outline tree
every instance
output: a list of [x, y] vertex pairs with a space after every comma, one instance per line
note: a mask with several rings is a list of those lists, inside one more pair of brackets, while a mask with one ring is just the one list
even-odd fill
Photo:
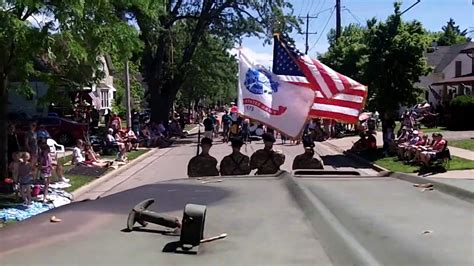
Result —
[[336, 41], [336, 32], [332, 28], [328, 35], [329, 47], [327, 52], [319, 56], [319, 60], [333, 69], [362, 83], [366, 83], [364, 72], [367, 61], [367, 47], [366, 42], [368, 31], [368, 29], [356, 24], [351, 24], [345, 27], [344, 27], [337, 42]]
[[[26, 85], [31, 76], [40, 76], [53, 85], [51, 89], [55, 89], [60, 82], [62, 88], [70, 84], [77, 88], [93, 83], [100, 75], [99, 67], [100, 63], [99, 56], [105, 53], [112, 53], [121, 54], [124, 58], [128, 57], [139, 45], [138, 35], [136, 30], [116, 16], [117, 10], [113, 8], [111, 0], [92, 0], [88, 1], [76, 0], [63, 1], [55, 0], [48, 1], [30, 0], [8, 0], [0, 2], [0, 65], [0, 173], [6, 176], [7, 150], [7, 120], [8, 90], [13, 89], [8, 83], [12, 79]], [[40, 74], [34, 66], [40, 63], [45, 65], [50, 72]], [[32, 23], [38, 17], [47, 17], [49, 21]]]
[[452, 18], [450, 18], [446, 25], [442, 27], [442, 31], [439, 34], [438, 38], [436, 39], [435, 39], [440, 46], [448, 46], [461, 43], [465, 43], [471, 41], [469, 40], [471, 39], [466, 36], [468, 32], [467, 29], [461, 31]]
[[[292, 6], [284, 0], [224, 0], [182, 1], [183, 0], [156, 1], [138, 0], [122, 3], [123, 10], [136, 20], [140, 30], [140, 36], [145, 46], [142, 61], [143, 73], [149, 89], [152, 109], [152, 119], [156, 121], [160, 120], [167, 121], [169, 112], [178, 92], [182, 88], [186, 78], [187, 69], [194, 56], [203, 37], [208, 33], [223, 39], [233, 41], [240, 38], [244, 35], [267, 36], [269, 41], [274, 31], [287, 32], [297, 26], [297, 21], [293, 16], [285, 14], [283, 10], [292, 10]], [[178, 58], [171, 54], [175, 37], [173, 29], [181, 24], [183, 21], [188, 28], [186, 41], [182, 47], [182, 52]]]
[[430, 42], [429, 38], [420, 22], [415, 21], [409, 22], [404, 22], [401, 20], [400, 3], [394, 3], [395, 10], [393, 15], [389, 16], [386, 22], [380, 22], [376, 24], [375, 21], [368, 23], [367, 46], [367, 63], [365, 69], [365, 75], [370, 94], [369, 105], [382, 114], [396, 112], [402, 106], [414, 104], [419, 91], [420, 90], [413, 85], [418, 82], [420, 77], [428, 74], [429, 70], [424, 53]]
[[200, 99], [207, 99], [212, 102], [225, 101], [229, 102], [236, 98], [237, 90], [237, 60], [226, 51], [232, 47], [232, 45], [221, 40], [214, 36], [207, 35], [199, 45], [197, 49], [194, 57], [187, 68], [186, 77], [183, 83], [181, 91], [181, 98], [188, 107], [192, 103], [197, 104]]
[[[114, 86], [117, 91], [114, 100], [113, 107], [113, 111], [123, 115], [126, 113], [125, 100], [125, 62], [116, 56], [111, 60], [115, 70], [114, 73]], [[132, 60], [129, 63], [130, 87], [131, 103], [132, 108], [137, 110], [141, 110], [144, 106], [145, 100], [145, 89], [140, 79], [139, 62]]]

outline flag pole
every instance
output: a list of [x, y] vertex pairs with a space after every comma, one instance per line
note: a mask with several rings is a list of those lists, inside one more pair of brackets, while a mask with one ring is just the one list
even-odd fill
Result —
[[198, 124], [198, 137], [197, 150], [197, 154], [195, 155], [199, 155], [200, 144], [201, 138], [201, 131], [200, 124]]

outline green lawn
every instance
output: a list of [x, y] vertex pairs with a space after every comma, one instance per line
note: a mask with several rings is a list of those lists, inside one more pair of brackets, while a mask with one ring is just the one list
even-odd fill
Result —
[[457, 140], [449, 141], [448, 144], [450, 146], [452, 146], [460, 148], [469, 150], [474, 151], [474, 139], [467, 139], [463, 140]]
[[[150, 151], [152, 149], [139, 149], [139, 150], [128, 152], [127, 155], [128, 160], [131, 161], [146, 153]], [[109, 155], [107, 156], [102, 156], [102, 159], [105, 160], [113, 160], [117, 157]]]
[[146, 153], [150, 151], [150, 149], [140, 149], [136, 151], [132, 151], [128, 153], [127, 152], [127, 157], [129, 161], [131, 161]]
[[87, 184], [96, 179], [96, 177], [91, 176], [73, 175], [67, 175], [67, 178], [71, 180], [70, 181], [71, 187], [66, 188], [65, 190], [68, 192], [72, 192], [81, 187]]
[[[66, 191], [71, 192], [72, 192], [81, 187], [91, 182], [95, 179], [100, 177], [101, 176], [95, 177], [91, 176], [75, 175], [66, 175], [71, 181], [71, 187], [67, 188]], [[150, 151], [150, 149], [139, 149], [141, 150], [133, 151], [127, 153], [128, 160], [131, 161], [146, 153]], [[108, 159], [112, 160], [116, 157], [104, 157], [104, 159]], [[67, 166], [66, 165], [65, 170], [66, 171], [71, 168], [71, 166]], [[104, 174], [108, 173], [111, 170], [107, 170]]]
[[[418, 171], [421, 167], [414, 165], [406, 164], [402, 161], [399, 161], [397, 157], [395, 156], [384, 157], [382, 149], [378, 149], [377, 151], [360, 153], [358, 155], [371, 162], [389, 170], [394, 172], [411, 173]], [[452, 156], [452, 160], [450, 161], [448, 166], [446, 170], [457, 170], [474, 169], [474, 161], [461, 158], [460, 157]]]
[[[420, 129], [423, 133], [427, 133], [440, 132], [446, 131], [448, 130], [444, 127], [427, 128], [423, 126], [422, 125]], [[396, 121], [395, 123], [396, 125], [395, 129], [394, 131], [396, 135], [398, 131], [399, 131], [401, 127], [401, 123], [400, 121]], [[381, 126], [380, 129], [381, 131]]]

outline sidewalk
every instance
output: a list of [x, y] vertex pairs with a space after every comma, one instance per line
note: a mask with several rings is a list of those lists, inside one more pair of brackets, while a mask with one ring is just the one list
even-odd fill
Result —
[[[347, 150], [351, 148], [354, 142], [356, 142], [359, 138], [359, 136], [354, 136], [350, 137], [346, 137], [338, 139], [333, 139], [326, 141], [328, 142], [340, 148], [340, 149]], [[449, 146], [449, 141], [450, 139], [448, 137], [448, 145], [451, 155], [459, 157], [465, 159], [474, 161], [474, 151], [472, 151], [455, 147], [451, 146]], [[376, 136], [378, 147], [382, 147], [383, 141], [382, 134], [381, 132], [377, 132]], [[466, 134], [461, 135], [465, 137]]]

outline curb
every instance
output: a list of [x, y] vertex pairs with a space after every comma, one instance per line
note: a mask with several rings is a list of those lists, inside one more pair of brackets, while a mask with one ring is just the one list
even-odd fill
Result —
[[383, 176], [395, 178], [417, 184], [431, 183], [435, 185], [435, 189], [439, 191], [444, 193], [466, 201], [474, 204], [474, 192], [460, 188], [456, 186], [451, 185], [433, 180], [420, 177], [408, 174], [396, 172], [393, 172], [378, 165], [368, 161], [361, 157], [351, 152], [346, 151], [344, 154], [354, 159], [364, 163], [370, 164], [372, 168], [382, 174]]
[[141, 160], [138, 159], [145, 159], [153, 155], [159, 151], [159, 150], [160, 149], [156, 148], [154, 149], [149, 151], [136, 158], [132, 161], [127, 164], [112, 171], [102, 176], [97, 178], [91, 182], [85, 185], [80, 187], [71, 193], [73, 196], [73, 201], [74, 203], [74, 199], [78, 198], [89, 191], [90, 190], [94, 187], [102, 184], [132, 167], [139, 163]]
[[297, 203], [303, 211], [305, 215], [308, 219], [318, 239], [319, 239], [330, 259], [338, 265], [380, 265], [380, 263], [373, 257], [371, 253], [364, 248], [340, 222], [334, 215], [316, 196], [303, 186], [293, 177], [288, 174], [284, 176], [285, 180], [285, 184]]
[[429, 183], [433, 184], [435, 189], [439, 191], [452, 196], [468, 202], [470, 203], [474, 203], [474, 192], [469, 191], [461, 188], [440, 182], [433, 180], [420, 177], [402, 173], [392, 172], [388, 174], [388, 176], [413, 183], [420, 184]]
[[362, 163], [370, 165], [372, 169], [382, 174], [383, 176], [395, 178], [417, 184], [430, 183], [434, 184], [437, 190], [444, 193], [455, 197], [470, 203], [474, 203], [474, 192], [467, 190], [451, 185], [440, 182], [433, 180], [420, 177], [403, 173], [393, 172], [369, 161], [349, 151], [343, 151], [338, 147], [330, 143], [325, 143], [328, 145], [347, 156]]

